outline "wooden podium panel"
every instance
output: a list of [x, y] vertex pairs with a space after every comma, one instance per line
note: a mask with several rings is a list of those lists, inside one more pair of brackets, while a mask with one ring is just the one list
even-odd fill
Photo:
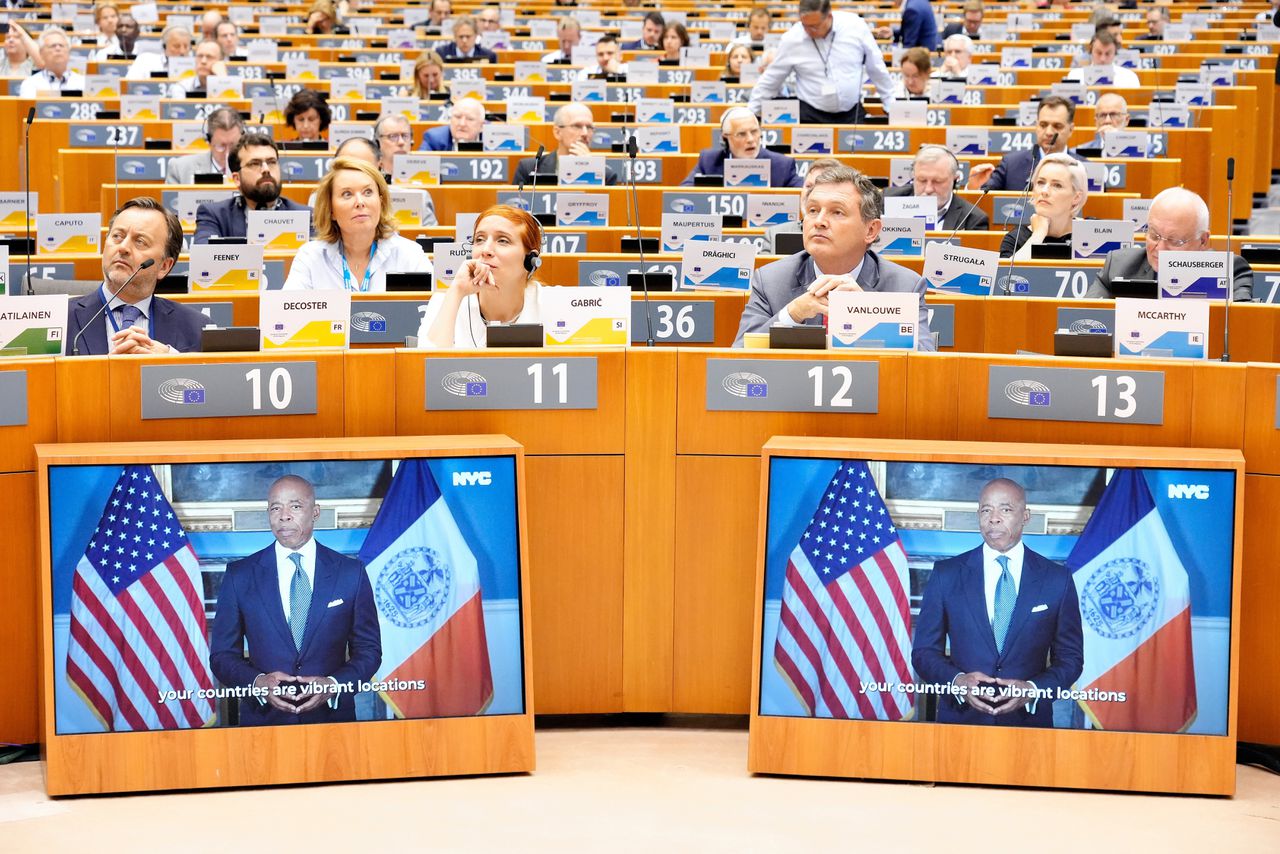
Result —
[[[26, 391], [26, 423], [21, 425], [0, 426], [0, 473], [35, 471], [36, 463], [33, 445], [55, 440], [57, 428], [57, 404], [55, 376], [55, 360], [51, 358], [21, 358], [3, 360], [0, 364], [0, 372], [24, 372]], [[10, 401], [0, 400], [0, 406], [8, 407], [13, 405]]]
[[[1248, 618], [1241, 612], [1242, 523], [1245, 493], [1243, 458], [1234, 450], [1045, 444], [944, 442], [778, 437], [764, 448], [763, 466], [777, 458], [860, 459], [1000, 465], [1049, 466], [1194, 467], [1235, 472], [1234, 541], [1231, 556], [1230, 640], [1224, 735], [986, 726], [904, 720], [843, 720], [761, 713], [761, 668], [772, 651], [763, 649], [770, 484], [762, 477], [758, 522], [748, 769], [754, 773], [894, 779], [985, 784], [1230, 795], [1234, 792], [1238, 694], [1241, 681], [1241, 624]], [[1266, 692], [1272, 679], [1264, 678], [1257, 689]], [[1276, 671], [1273, 657], [1268, 677]]]
[[1274, 745], [1280, 744], [1280, 705], [1276, 701], [1275, 687], [1280, 668], [1280, 644], [1277, 640], [1276, 616], [1280, 606], [1280, 574], [1275, 571], [1276, 555], [1280, 547], [1280, 525], [1276, 525], [1275, 508], [1280, 507], [1280, 478], [1273, 474], [1247, 474], [1245, 479], [1246, 533], [1244, 548], [1244, 571], [1240, 577], [1240, 647], [1239, 736], [1242, 740]]
[[[907, 362], [910, 357], [905, 354], [874, 354], [827, 351], [712, 350], [688, 349], [680, 351], [677, 387], [678, 403], [677, 454], [745, 455], [756, 456], [769, 437], [785, 434], [841, 436], [856, 435], [886, 437], [902, 437], [905, 431]], [[832, 412], [771, 412], [711, 411], [706, 408], [706, 363], [708, 359], [766, 359], [843, 362], [870, 361], [879, 363], [879, 412], [870, 414], [847, 414]]]
[[[548, 349], [518, 349], [437, 351], [397, 350], [395, 371], [396, 393], [396, 433], [402, 435], [422, 435], [488, 433], [506, 433], [524, 446], [527, 454], [622, 454], [624, 446], [626, 355], [624, 350], [581, 350], [574, 348]], [[432, 358], [465, 358], [500, 359], [508, 356], [540, 359], [550, 363], [559, 358], [590, 356], [597, 358], [597, 408], [593, 410], [503, 410], [425, 411], [425, 360]]]
[[1242, 448], [1245, 454], [1247, 469], [1251, 474], [1280, 474], [1280, 434], [1276, 431], [1280, 421], [1277, 417], [1278, 383], [1280, 379], [1280, 364], [1253, 364], [1247, 365], [1245, 405], [1243, 409], [1244, 431]]
[[136, 732], [58, 733], [55, 715], [53, 596], [49, 515], [42, 515], [38, 632], [41, 654], [40, 708], [48, 793], [52, 796], [95, 793], [269, 785], [489, 773], [525, 772], [534, 770], [533, 708], [534, 693], [531, 669], [530, 572], [524, 457], [519, 445], [505, 436], [464, 436], [281, 440], [274, 441], [156, 442], [41, 446], [38, 490], [42, 504], [49, 499], [48, 467], [59, 465], [232, 461], [351, 460], [420, 457], [514, 457], [520, 609], [523, 711], [506, 714], [269, 726], [230, 726]]
[[0, 473], [0, 493], [6, 497], [6, 511], [0, 515], [0, 541], [5, 545], [5, 558], [0, 564], [0, 627], [0, 646], [6, 653], [0, 660], [0, 684], [7, 687], [0, 694], [0, 742], [20, 744], [35, 743], [38, 739], [38, 668], [37, 640], [39, 636], [37, 547], [39, 527], [36, 500], [36, 476], [31, 473]]

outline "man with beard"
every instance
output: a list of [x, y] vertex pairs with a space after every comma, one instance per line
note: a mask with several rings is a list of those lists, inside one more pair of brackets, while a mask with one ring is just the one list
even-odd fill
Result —
[[271, 138], [263, 134], [251, 133], [243, 136], [229, 154], [229, 166], [233, 180], [240, 192], [223, 201], [199, 205], [197, 212], [197, 225], [194, 243], [207, 243], [211, 237], [246, 237], [246, 210], [288, 211], [311, 210], [305, 206], [281, 196], [281, 174], [277, 150]]

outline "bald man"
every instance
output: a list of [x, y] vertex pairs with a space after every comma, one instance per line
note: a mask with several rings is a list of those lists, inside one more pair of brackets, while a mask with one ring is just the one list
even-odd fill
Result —
[[428, 130], [424, 135], [420, 150], [427, 151], [456, 151], [458, 142], [480, 142], [485, 119], [485, 111], [482, 103], [474, 98], [460, 98], [451, 108], [447, 125]]
[[733, 107], [724, 114], [721, 125], [722, 138], [720, 146], [705, 149], [700, 153], [698, 161], [691, 173], [682, 181], [682, 185], [694, 185], [696, 175], [724, 175], [724, 161], [730, 157], [737, 159], [762, 159], [770, 162], [770, 187], [803, 187], [804, 181], [797, 171], [795, 161], [791, 157], [770, 151], [761, 144], [761, 130], [759, 121], [751, 110], [745, 107]]
[[[1161, 251], [1197, 251], [1211, 249], [1208, 206], [1199, 195], [1182, 187], [1165, 189], [1153, 199], [1149, 211], [1145, 245], [1109, 251], [1103, 266], [1087, 291], [1086, 298], [1114, 298], [1110, 283], [1117, 278], [1148, 280], [1157, 280]], [[1234, 255], [1234, 277], [1233, 300], [1239, 302], [1252, 301], [1253, 272], [1247, 261], [1239, 255]]]
[[[559, 156], [588, 156], [592, 154], [590, 146], [595, 127], [591, 109], [582, 103], [572, 102], [559, 108], [554, 115], [552, 132], [557, 144], [556, 150], [544, 155], [537, 167], [538, 174], [556, 174]], [[528, 182], [534, 172], [535, 157], [526, 157], [519, 162], [512, 183], [518, 186]], [[617, 173], [606, 165], [606, 185], [616, 185], [619, 179]]]

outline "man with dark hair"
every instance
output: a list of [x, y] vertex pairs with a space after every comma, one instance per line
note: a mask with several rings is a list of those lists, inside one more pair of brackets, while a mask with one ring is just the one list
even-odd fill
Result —
[[[182, 249], [182, 228], [177, 217], [152, 198], [137, 198], [127, 201], [111, 218], [102, 253], [103, 284], [91, 293], [70, 299], [67, 334], [69, 355], [154, 354], [198, 351], [206, 318], [199, 310], [152, 295], [157, 281], [170, 273]], [[141, 268], [145, 261], [153, 262], [149, 268]]]
[[796, 97], [800, 100], [800, 119], [801, 123], [850, 124], [860, 121], [864, 114], [861, 104], [863, 84], [869, 80], [875, 85], [887, 110], [894, 100], [893, 85], [884, 63], [882, 53], [865, 21], [859, 15], [845, 11], [832, 12], [830, 0], [798, 0], [798, 21], [780, 38], [775, 58], [764, 71], [751, 91], [749, 107], [757, 116], [761, 114], [764, 101], [778, 97], [784, 83], [794, 73]]
[[636, 40], [621, 44], [621, 50], [657, 50], [662, 48], [661, 39], [666, 23], [663, 15], [657, 11], [650, 11], [645, 15], [642, 27], [641, 38]]
[[1084, 163], [1085, 159], [1066, 147], [1074, 127], [1075, 105], [1067, 99], [1057, 96], [1047, 96], [1040, 101], [1037, 113], [1036, 144], [1031, 150], [1015, 150], [1005, 154], [997, 165], [976, 164], [970, 170], [967, 187], [971, 189], [1008, 190], [1024, 191], [1035, 166], [1043, 155], [1063, 151]]
[[962, 9], [963, 18], [961, 22], [953, 22], [946, 25], [941, 34], [943, 40], [953, 35], [963, 34], [974, 40], [981, 39], [980, 32], [984, 17], [984, 9], [983, 0], [965, 0]]
[[259, 133], [251, 133], [242, 137], [229, 155], [229, 163], [233, 180], [240, 192], [223, 201], [198, 205], [196, 230], [193, 242], [197, 244], [208, 243], [211, 237], [244, 237], [247, 233], [247, 210], [288, 211], [310, 210], [306, 207], [281, 195], [281, 173], [276, 146], [270, 137]]
[[[1115, 59], [1119, 45], [1117, 37], [1108, 29], [1099, 26], [1087, 46], [1088, 53], [1085, 65], [1104, 67], [1111, 67], [1114, 77], [1112, 84], [1118, 88], [1135, 88], [1141, 85], [1137, 74], [1131, 69], [1115, 65]], [[1070, 81], [1078, 81], [1083, 79], [1082, 67], [1076, 67], [1070, 71], [1064, 79]]]
[[206, 137], [210, 150], [171, 159], [168, 164], [166, 184], [193, 184], [195, 174], [219, 173], [226, 177], [230, 175], [229, 154], [244, 133], [244, 126], [239, 112], [229, 107], [219, 107], [211, 112], [206, 121]]
[[834, 290], [918, 293], [919, 297], [917, 350], [936, 350], [936, 342], [928, 327], [927, 310], [924, 303], [925, 281], [919, 274], [881, 258], [869, 248], [881, 233], [881, 194], [868, 177], [851, 167], [839, 166], [823, 170], [806, 197], [802, 230], [805, 250], [757, 269], [733, 346], [742, 346], [746, 333], [767, 332], [771, 326], [821, 325], [828, 312], [828, 294]]
[[939, 44], [937, 24], [929, 0], [904, 0], [901, 6], [901, 26], [896, 28], [885, 26], [878, 27], [875, 31], [876, 38], [887, 39], [891, 38], [896, 42], [900, 43], [903, 48], [922, 47], [930, 51], [936, 50]]

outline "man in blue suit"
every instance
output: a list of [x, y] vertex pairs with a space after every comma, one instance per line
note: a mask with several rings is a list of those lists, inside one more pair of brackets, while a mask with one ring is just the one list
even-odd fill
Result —
[[467, 61], [497, 63], [497, 56], [495, 52], [477, 44], [478, 24], [476, 17], [464, 15], [456, 18], [454, 23], [453, 40], [437, 46], [436, 51], [445, 62], [458, 62]]
[[682, 185], [693, 185], [695, 175], [723, 175], [725, 160], [730, 157], [737, 159], [762, 159], [770, 161], [770, 187], [802, 187], [805, 180], [797, 173], [795, 160], [790, 157], [767, 150], [761, 144], [761, 133], [759, 121], [750, 109], [743, 107], [735, 107], [725, 112], [722, 118], [721, 130], [722, 142], [720, 146], [703, 150], [693, 171], [682, 181]]
[[196, 213], [196, 230], [192, 243], [205, 244], [212, 237], [245, 237], [247, 233], [247, 210], [283, 211], [309, 211], [310, 209], [281, 195], [282, 182], [277, 148], [270, 137], [259, 133], [243, 135], [228, 156], [228, 165], [239, 193], [223, 201], [198, 205]]
[[645, 16], [642, 25], [641, 38], [620, 44], [622, 50], [640, 51], [645, 50], [658, 50], [662, 49], [661, 40], [666, 24], [664, 17], [659, 11], [649, 11]]
[[480, 142], [485, 119], [484, 104], [473, 98], [460, 98], [450, 109], [448, 124], [426, 130], [420, 147], [421, 151], [454, 151], [457, 142]]
[[312, 485], [301, 477], [286, 475], [273, 482], [268, 495], [268, 519], [276, 543], [228, 566], [219, 593], [210, 646], [210, 668], [224, 686], [258, 690], [258, 695], [245, 697], [240, 704], [240, 724], [253, 725], [355, 721], [354, 696], [358, 682], [371, 678], [381, 663], [382, 651], [378, 613], [367, 573], [362, 563], [317, 543], [311, 534], [320, 512]]
[[137, 198], [127, 201], [111, 218], [102, 252], [103, 284], [91, 293], [69, 299], [67, 338], [69, 355], [154, 354], [200, 351], [202, 330], [207, 319], [198, 309], [153, 295], [157, 281], [171, 271], [182, 249], [182, 230], [178, 217], [151, 198]]
[[878, 27], [875, 32], [876, 37], [883, 39], [891, 38], [900, 43], [904, 49], [918, 46], [934, 52], [939, 46], [939, 36], [935, 18], [929, 0], [905, 0], [901, 8], [901, 27], [895, 28], [884, 26]]
[[1036, 143], [1030, 150], [1016, 150], [1005, 153], [998, 165], [984, 164], [974, 165], [970, 171], [967, 185], [968, 189], [1025, 191], [1035, 166], [1043, 155], [1063, 151], [1083, 163], [1086, 159], [1066, 148], [1074, 128], [1075, 104], [1059, 96], [1047, 96], [1040, 101], [1037, 112]]
[[1058, 688], [1070, 688], [1083, 670], [1083, 645], [1081, 617], [1074, 580], [1068, 569], [1028, 549], [1022, 541], [1022, 530], [1030, 518], [1024, 489], [1012, 480], [1001, 478], [987, 482], [980, 495], [977, 518], [984, 545], [955, 557], [937, 562], [925, 589], [913, 640], [912, 663], [920, 681], [950, 688], [953, 693], [938, 693], [937, 718], [939, 722], [983, 725], [1053, 727], [1052, 697]]

